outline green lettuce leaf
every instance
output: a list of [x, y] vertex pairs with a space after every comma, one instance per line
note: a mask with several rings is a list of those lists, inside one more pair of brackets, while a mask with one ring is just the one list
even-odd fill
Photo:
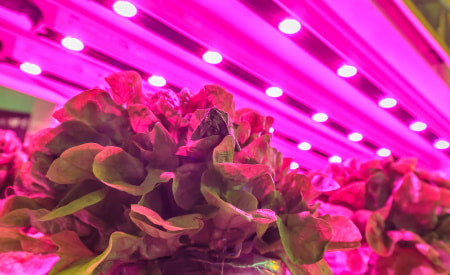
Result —
[[95, 204], [99, 202], [105, 198], [107, 190], [103, 188], [93, 192], [87, 194], [63, 206], [57, 208], [48, 213], [39, 219], [41, 221], [46, 221], [65, 216], [72, 214], [80, 210]]
[[278, 218], [277, 221], [278, 228], [283, 246], [290, 260], [295, 264], [314, 264], [323, 258], [324, 253], [332, 238], [333, 234], [331, 226], [324, 220], [312, 217], [309, 212], [303, 212], [298, 214], [286, 214]]
[[93, 172], [95, 176], [105, 184], [111, 187], [122, 191], [126, 191], [141, 183], [144, 179], [145, 175], [145, 170], [141, 161], [135, 158], [121, 148], [118, 147], [109, 146], [96, 155], [93, 165]]
[[142, 91], [142, 80], [140, 76], [137, 72], [133, 71], [123, 71], [121, 72], [113, 73], [105, 78], [106, 82], [110, 85], [114, 101], [120, 105], [124, 104], [128, 105], [130, 104], [143, 102], [144, 97]]
[[143, 133], [148, 132], [153, 125], [158, 121], [157, 117], [154, 114], [146, 105], [142, 104], [132, 104], [127, 107], [127, 109], [130, 123], [133, 129], [137, 133]]
[[53, 162], [47, 172], [47, 177], [54, 182], [61, 184], [72, 184], [81, 183], [86, 180], [92, 179], [96, 179], [92, 171], [92, 167], [95, 157], [104, 147], [95, 143], [86, 143], [81, 145], [72, 147], [63, 152], [60, 157]]

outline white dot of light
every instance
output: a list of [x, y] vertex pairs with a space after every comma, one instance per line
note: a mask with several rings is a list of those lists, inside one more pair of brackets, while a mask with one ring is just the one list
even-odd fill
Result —
[[274, 133], [274, 128], [272, 127], [269, 128], [269, 133]]
[[25, 62], [20, 65], [20, 69], [24, 72], [33, 75], [37, 75], [41, 74], [42, 70], [41, 69], [38, 65], [27, 62]]
[[377, 150], [377, 152], [376, 152], [378, 156], [382, 157], [386, 157], [391, 155], [391, 151], [389, 149], [385, 148], [379, 148], [381, 149]]
[[340, 163], [342, 162], [342, 158], [338, 156], [332, 156], [328, 159], [329, 163]]
[[324, 122], [328, 120], [328, 115], [324, 113], [317, 113], [312, 116], [312, 120], [316, 121], [317, 122]]
[[293, 19], [285, 19], [279, 23], [278, 27], [279, 31], [280, 31], [286, 34], [294, 34], [300, 31], [301, 27], [301, 25], [297, 20]]
[[306, 142], [300, 142], [302, 143], [298, 144], [297, 148], [300, 150], [306, 151], [310, 150], [312, 146], [311, 145], [310, 143]]
[[61, 40], [61, 44], [66, 48], [70, 50], [76, 51], [80, 51], [83, 50], [84, 46], [84, 44], [79, 39], [71, 37], [66, 37]]
[[378, 103], [379, 106], [383, 108], [391, 108], [397, 105], [397, 100], [393, 98], [385, 98], [381, 100]]
[[418, 131], [422, 131], [426, 129], [427, 127], [427, 125], [425, 123], [421, 122], [417, 122], [419, 121], [412, 123], [409, 125], [410, 130], [420, 132]]
[[450, 143], [448, 141], [444, 140], [438, 140], [434, 143], [434, 147], [437, 149], [446, 149], [450, 147]]
[[351, 141], [357, 142], [362, 140], [363, 139], [363, 135], [359, 133], [355, 132], [353, 133], [352, 133], [348, 135], [348, 139]]
[[152, 85], [153, 86], [158, 87], [162, 87], [166, 85], [166, 83], [167, 83], [165, 78], [161, 76], [153, 75], [148, 78], [148, 83]]
[[290, 165], [290, 169], [294, 170], [295, 169], [299, 168], [299, 164], [295, 162], [291, 162]]
[[221, 61], [222, 63], [223, 58], [221, 54], [217, 52], [212, 51], [208, 51], [204, 53], [202, 57], [205, 62], [212, 64], [219, 64]]
[[137, 13], [137, 8], [131, 3], [127, 1], [116, 1], [113, 5], [113, 10], [118, 14], [125, 17], [132, 17], [136, 15]]
[[342, 77], [351, 77], [355, 75], [356, 75], [357, 71], [356, 67], [349, 65], [343, 65], [337, 70], [337, 74]]
[[270, 87], [268, 88], [267, 88], [265, 92], [266, 94], [267, 95], [271, 97], [279, 97], [283, 94], [283, 90], [281, 88], [277, 87]]

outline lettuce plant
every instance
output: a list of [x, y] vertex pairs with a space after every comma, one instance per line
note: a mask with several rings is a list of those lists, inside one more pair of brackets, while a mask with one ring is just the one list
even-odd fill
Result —
[[325, 251], [354, 249], [360, 245], [361, 236], [355, 225], [346, 216], [332, 215], [320, 215], [311, 201], [322, 193], [339, 187], [327, 184], [325, 176], [316, 175], [320, 180], [313, 184], [307, 176], [289, 169], [290, 160], [270, 146], [271, 135], [268, 131], [274, 120], [250, 109], [235, 110], [233, 96], [220, 87], [208, 84], [195, 95], [184, 89], [177, 94], [167, 89], [145, 95], [138, 73], [128, 71], [114, 74], [106, 78], [111, 90], [94, 89], [83, 92], [69, 100], [54, 116], [62, 123], [54, 128], [44, 130], [32, 141], [30, 161], [23, 166], [21, 175], [15, 182], [15, 195], [7, 198], [0, 213], [0, 229], [9, 234], [0, 236], [0, 242], [9, 243], [2, 251], [21, 251], [44, 255], [57, 255], [59, 259], [50, 270], [50, 274], [200, 274], [212, 273], [281, 274], [289, 272], [293, 274], [329, 274], [330, 270], [323, 258]]
[[329, 167], [327, 173], [340, 184], [343, 188], [323, 194], [320, 198], [323, 202], [319, 212], [323, 214], [330, 213], [345, 215], [353, 220], [364, 236], [361, 248], [347, 252], [327, 253], [326, 258], [336, 274], [346, 274], [350, 271], [355, 274], [447, 274], [450, 268], [450, 181], [441, 177], [436, 173], [421, 170], [416, 168], [417, 160], [410, 158], [399, 159], [395, 161], [390, 157], [382, 161], [378, 160], [361, 163], [352, 160], [343, 165], [333, 165]]
[[10, 130], [4, 130], [0, 129], [0, 198], [4, 198], [4, 194], [7, 190], [12, 185], [17, 174], [22, 164], [26, 158], [26, 154], [22, 150], [22, 144], [14, 132]]

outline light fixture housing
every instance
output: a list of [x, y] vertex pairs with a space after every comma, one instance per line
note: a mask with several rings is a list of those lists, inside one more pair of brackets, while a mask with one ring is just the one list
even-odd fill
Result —
[[80, 51], [84, 49], [84, 45], [81, 40], [78, 39], [73, 37], [66, 37], [61, 40], [62, 47], [63, 46], [68, 49], [74, 51]]
[[337, 70], [337, 74], [342, 77], [349, 78], [347, 77], [351, 77], [357, 74], [357, 68], [353, 66], [349, 65], [343, 65]]
[[42, 73], [42, 69], [37, 65], [32, 63], [26, 62], [25, 62], [20, 65], [20, 69], [24, 72], [33, 75], [38, 75]]
[[153, 75], [148, 78], [148, 83], [153, 86], [158, 87], [164, 87], [167, 83], [166, 79], [164, 77], [156, 75]]
[[342, 158], [338, 156], [334, 155], [335, 156], [332, 156], [328, 159], [329, 163], [340, 163], [342, 162]]
[[378, 156], [383, 157], [387, 157], [391, 155], [391, 151], [389, 149], [385, 148], [381, 148], [379, 149], [378, 149], [376, 153], [377, 153]]
[[412, 123], [409, 126], [409, 128], [410, 130], [418, 132], [423, 131], [427, 128], [427, 124], [423, 122], [417, 121]]
[[299, 150], [306, 151], [310, 150], [312, 147], [310, 143], [306, 142], [302, 142], [300, 143], [299, 143], [297, 147]]
[[270, 87], [266, 89], [265, 94], [269, 96], [269, 97], [273, 97], [275, 98], [279, 97], [283, 95], [283, 90], [281, 88], [277, 87]]
[[378, 104], [381, 107], [387, 109], [395, 107], [397, 105], [397, 101], [396, 99], [387, 97], [388, 98], [384, 98], [379, 101]]
[[213, 51], [208, 51], [203, 54], [202, 59], [206, 62], [210, 64], [218, 64], [222, 62], [223, 58], [221, 54], [217, 52]]
[[436, 149], [444, 150], [449, 148], [450, 147], [450, 143], [448, 141], [440, 139], [440, 140], [435, 141], [433, 145]]
[[359, 133], [355, 132], [351, 133], [350, 133], [347, 138], [351, 141], [358, 142], [362, 140], [363, 139], [363, 135]]
[[301, 27], [301, 25], [297, 20], [293, 19], [285, 19], [279, 23], [278, 28], [282, 33], [289, 34], [294, 34], [300, 31]]
[[118, 14], [122, 16], [127, 17], [129, 18], [135, 16], [137, 13], [137, 7], [130, 2], [126, 1], [116, 1], [113, 5], [113, 10]]
[[317, 122], [324, 122], [328, 120], [328, 115], [324, 113], [317, 113], [312, 116], [312, 120], [316, 121]]

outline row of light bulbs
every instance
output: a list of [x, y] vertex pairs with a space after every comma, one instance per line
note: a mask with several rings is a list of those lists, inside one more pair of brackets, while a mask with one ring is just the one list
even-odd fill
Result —
[[[131, 3], [127, 1], [116, 1], [113, 5], [113, 10], [118, 14], [125, 17], [132, 17], [136, 15], [138, 11], [136, 7]], [[295, 34], [301, 30], [301, 25], [296, 19], [285, 19], [279, 23], [278, 27], [279, 31], [288, 35]], [[73, 51], [81, 51], [85, 48], [83, 42], [77, 38], [73, 37], [66, 37], [61, 40], [61, 45], [66, 48]], [[223, 61], [223, 57], [219, 52], [213, 51], [207, 51], [202, 55], [202, 59], [209, 64], [218, 64]], [[346, 78], [352, 77], [356, 75], [358, 71], [356, 67], [346, 64], [338, 68], [336, 72], [339, 76]], [[20, 65], [20, 69], [25, 72], [32, 75], [41, 75], [42, 69], [36, 64], [25, 62]], [[157, 87], [164, 87], [167, 83], [166, 79], [162, 76], [156, 75], [151, 75], [147, 80], [150, 85]], [[377, 104], [382, 108], [388, 109], [395, 107], [397, 103], [396, 99], [388, 97], [380, 100]], [[283, 96], [283, 90], [278, 87], [270, 87], [265, 90], [265, 94], [270, 97], [276, 98]], [[425, 130], [428, 126], [423, 122], [417, 121], [410, 124], [409, 128], [413, 131], [419, 132]], [[328, 115], [324, 113], [314, 113], [311, 118], [314, 121], [321, 123], [328, 121]], [[434, 147], [438, 149], [446, 149], [450, 147], [450, 142], [441, 139], [434, 142]], [[347, 138], [351, 141], [358, 142], [363, 139], [363, 135], [357, 132], [349, 133]], [[386, 148], [379, 148], [376, 153], [381, 157], [386, 157], [391, 155], [391, 151]], [[297, 146], [299, 150], [306, 151], [311, 150], [312, 146], [309, 142], [302, 142]], [[342, 162], [342, 158], [338, 156], [334, 155], [327, 160], [331, 163], [338, 163]], [[290, 169], [298, 169], [298, 164], [292, 161]], [[271, 134], [275, 130], [271, 127]]]

